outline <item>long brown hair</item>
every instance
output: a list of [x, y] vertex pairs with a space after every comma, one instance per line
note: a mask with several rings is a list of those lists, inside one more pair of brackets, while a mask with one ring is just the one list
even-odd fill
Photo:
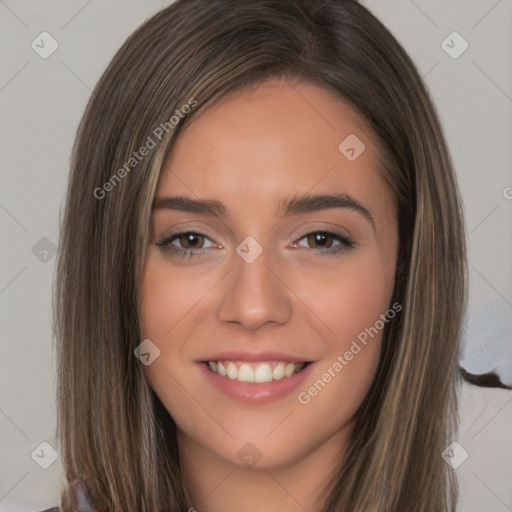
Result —
[[327, 88], [354, 107], [371, 127], [382, 154], [382, 173], [396, 199], [399, 228], [399, 251], [393, 300], [404, 306], [400, 315], [385, 327], [379, 368], [360, 408], [350, 445], [327, 498], [326, 512], [434, 512], [454, 511], [457, 493], [454, 474], [440, 454], [453, 439], [457, 428], [457, 361], [462, 320], [466, 302], [466, 251], [461, 203], [452, 164], [435, 109], [414, 64], [394, 37], [366, 8], [351, 0], [178, 0], [144, 23], [122, 46], [97, 84], [79, 127], [74, 148], [66, 206], [62, 221], [56, 284], [54, 325], [58, 352], [58, 432], [66, 482], [62, 494], [62, 511], [72, 511], [70, 483], [79, 477], [86, 480], [93, 503], [99, 511], [149, 512], [187, 510], [172, 420], [150, 388], [134, 351], [141, 341], [138, 319], [138, 290], [148, 242], [151, 208], [163, 160], [189, 119], [226, 93], [258, 84], [272, 77], [290, 82], [307, 81]]

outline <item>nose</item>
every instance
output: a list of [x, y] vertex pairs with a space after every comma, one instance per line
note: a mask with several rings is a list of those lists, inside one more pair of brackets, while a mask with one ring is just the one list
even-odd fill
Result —
[[265, 251], [251, 264], [236, 256], [234, 269], [230, 272], [225, 286], [222, 291], [222, 298], [217, 311], [219, 321], [237, 324], [249, 330], [256, 330], [268, 324], [284, 324], [289, 320], [292, 314], [292, 301], [291, 292], [286, 286], [276, 275], [275, 264], [269, 268]]

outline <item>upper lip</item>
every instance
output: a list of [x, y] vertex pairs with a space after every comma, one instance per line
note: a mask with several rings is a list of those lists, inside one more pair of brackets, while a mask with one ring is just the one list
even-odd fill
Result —
[[284, 361], [294, 363], [302, 363], [312, 361], [305, 358], [277, 352], [241, 352], [224, 352], [202, 358], [198, 360], [198, 362], [217, 361], [238, 361], [255, 362], [278, 361]]

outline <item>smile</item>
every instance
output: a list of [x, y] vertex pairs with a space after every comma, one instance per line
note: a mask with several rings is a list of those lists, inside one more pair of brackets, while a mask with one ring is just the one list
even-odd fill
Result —
[[212, 372], [232, 380], [236, 380], [240, 382], [257, 383], [265, 383], [282, 380], [291, 377], [305, 368], [310, 363], [306, 362], [297, 363], [284, 361], [245, 362], [239, 361], [224, 360], [222, 361], [207, 361], [206, 364]]

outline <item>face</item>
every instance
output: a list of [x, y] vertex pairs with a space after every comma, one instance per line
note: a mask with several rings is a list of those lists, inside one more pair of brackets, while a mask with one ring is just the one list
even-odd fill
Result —
[[354, 415], [364, 396], [378, 364], [383, 326], [389, 321], [396, 263], [397, 233], [394, 199], [379, 173], [381, 158], [370, 133], [357, 113], [331, 92], [312, 84], [270, 81], [255, 88], [229, 95], [199, 113], [180, 135], [162, 168], [153, 209], [151, 242], [148, 247], [140, 295], [140, 316], [143, 339], [149, 339], [161, 353], [144, 371], [151, 386], [176, 422], [179, 438], [224, 461], [241, 466], [259, 458], [258, 467], [273, 468], [303, 459], [351, 428]]

